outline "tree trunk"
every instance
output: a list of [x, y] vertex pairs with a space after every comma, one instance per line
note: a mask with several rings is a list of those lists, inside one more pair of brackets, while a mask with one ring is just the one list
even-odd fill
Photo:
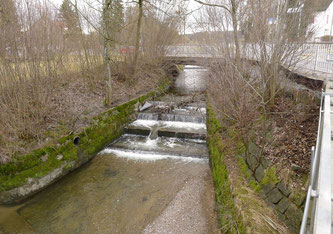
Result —
[[112, 80], [110, 62], [110, 28], [109, 21], [108, 17], [109, 17], [108, 11], [110, 11], [111, 0], [105, 0], [103, 10], [103, 14], [104, 34], [104, 62], [106, 78], [106, 90], [105, 105], [107, 106], [111, 106], [112, 98]]
[[138, 2], [139, 6], [139, 12], [137, 24], [136, 40], [135, 47], [135, 51], [133, 67], [133, 71], [131, 81], [134, 79], [137, 71], [137, 67], [140, 50], [140, 46], [141, 32], [142, 21], [143, 11], [143, 0], [139, 0]]
[[235, 0], [231, 0], [231, 14], [232, 18], [233, 32], [235, 48], [235, 58], [236, 62], [238, 62], [240, 58], [240, 48], [238, 34], [238, 29], [237, 12], [237, 2], [236, 4]]

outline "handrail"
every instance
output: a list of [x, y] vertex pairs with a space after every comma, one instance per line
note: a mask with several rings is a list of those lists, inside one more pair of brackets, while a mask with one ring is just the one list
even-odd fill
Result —
[[[331, 212], [331, 139], [331, 121], [330, 117], [331, 113], [330, 108], [331, 93], [323, 93], [321, 101], [316, 148], [312, 148], [312, 156], [310, 172], [310, 182], [307, 194], [300, 232], [301, 234], [310, 233], [322, 234], [331, 233], [331, 225], [332, 221]], [[308, 227], [308, 218], [310, 209], [312, 213], [310, 217], [310, 224]]]

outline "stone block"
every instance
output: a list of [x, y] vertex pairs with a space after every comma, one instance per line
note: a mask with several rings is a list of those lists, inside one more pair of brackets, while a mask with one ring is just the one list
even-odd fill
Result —
[[285, 198], [282, 198], [279, 202], [276, 207], [279, 212], [283, 214], [285, 213], [288, 208], [290, 204], [290, 200], [289, 202], [288, 198], [284, 197]]
[[275, 185], [271, 183], [267, 183], [269, 184], [263, 184], [262, 187], [265, 193], [267, 194], [275, 188]]
[[301, 210], [297, 208], [297, 206], [293, 204], [290, 204], [288, 208], [285, 213], [286, 218], [291, 222], [292, 226], [294, 226], [296, 229], [301, 224], [302, 216], [303, 214]]
[[294, 191], [290, 194], [289, 198], [291, 201], [299, 207], [301, 207], [304, 202], [306, 198], [306, 193], [301, 191]]
[[246, 159], [248, 166], [249, 164], [249, 168], [253, 171], [255, 170], [258, 164], [258, 161], [256, 157], [251, 154], [248, 153], [247, 157], [247, 161]]
[[264, 169], [268, 168], [270, 164], [270, 161], [264, 157], [262, 157], [261, 160], [261, 164], [263, 165]]
[[248, 154], [253, 156], [257, 159], [258, 158], [259, 150], [256, 144], [252, 142], [249, 142], [248, 147]]
[[281, 221], [285, 221], [286, 219], [285, 215], [279, 212], [277, 212], [277, 214], [279, 218]]
[[273, 204], [277, 204], [283, 197], [283, 196], [280, 191], [276, 188], [274, 188], [267, 196], [267, 200], [273, 203]]
[[284, 195], [288, 197], [290, 194], [291, 193], [289, 189], [283, 182], [279, 182], [277, 185], [277, 187]]
[[261, 181], [264, 177], [265, 175], [265, 171], [262, 165], [258, 165], [260, 166], [256, 169], [255, 173], [255, 177], [257, 181]]

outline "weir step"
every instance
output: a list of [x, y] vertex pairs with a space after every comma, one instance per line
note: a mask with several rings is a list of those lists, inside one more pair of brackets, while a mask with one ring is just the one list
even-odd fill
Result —
[[[113, 148], [106, 148], [101, 152], [104, 153], [103, 151], [105, 151], [108, 153], [124, 153], [131, 154], [136, 155], [134, 154], [149, 155], [164, 156], [178, 158], [190, 158], [205, 159], [209, 159], [208, 154], [204, 155], [199, 154], [195, 155], [185, 154], [176, 154], [168, 152], [147, 151], [132, 150], [130, 149], [121, 148], [111, 147]], [[107, 152], [108, 150], [109, 152]]]

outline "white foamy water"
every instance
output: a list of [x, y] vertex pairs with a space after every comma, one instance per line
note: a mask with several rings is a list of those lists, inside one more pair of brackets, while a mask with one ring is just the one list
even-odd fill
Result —
[[190, 130], [206, 130], [206, 124], [202, 123], [183, 122], [177, 121], [165, 121], [147, 120], [143, 120], [139, 119], [130, 124], [130, 126], [139, 127], [145, 127], [150, 128], [158, 126], [160, 127], [171, 128], [176, 128]]
[[118, 157], [122, 158], [126, 158], [131, 160], [146, 161], [153, 161], [167, 159], [180, 160], [184, 162], [204, 163], [208, 163], [208, 159], [189, 157], [178, 156], [172, 155], [166, 155], [149, 153], [137, 151], [126, 151], [117, 149], [107, 148], [103, 150], [98, 154], [112, 154]]

